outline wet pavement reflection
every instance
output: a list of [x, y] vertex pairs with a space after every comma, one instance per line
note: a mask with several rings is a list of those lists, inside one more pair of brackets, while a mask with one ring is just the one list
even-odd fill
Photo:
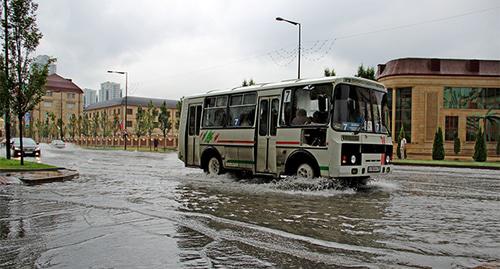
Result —
[[72, 181], [30, 186], [16, 184], [0, 186], [0, 268], [9, 268], [252, 268], [329, 268], [333, 267], [364, 268], [433, 267], [437, 268], [470, 267], [500, 259], [500, 176], [498, 171], [416, 167], [400, 167], [386, 178], [378, 178], [360, 190], [332, 188], [331, 182], [323, 178], [309, 181], [292, 178], [276, 181], [254, 178], [240, 179], [231, 175], [208, 177], [201, 170], [185, 168], [174, 152], [169, 154], [96, 150], [85, 150], [71, 146], [58, 150], [42, 144], [42, 162], [79, 170], [80, 178]]

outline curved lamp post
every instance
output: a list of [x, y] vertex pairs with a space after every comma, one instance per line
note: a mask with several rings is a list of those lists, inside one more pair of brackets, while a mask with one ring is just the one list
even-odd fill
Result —
[[301, 52], [301, 24], [297, 22], [291, 21], [280, 17], [276, 17], [276, 20], [279, 21], [283, 21], [294, 25], [298, 25], [298, 79], [300, 79], [300, 70]]

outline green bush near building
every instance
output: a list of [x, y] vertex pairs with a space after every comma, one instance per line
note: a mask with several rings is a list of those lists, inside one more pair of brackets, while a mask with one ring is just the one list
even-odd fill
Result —
[[459, 138], [457, 133], [455, 133], [454, 140], [454, 151], [455, 155], [458, 155], [461, 150], [461, 142]]
[[443, 141], [443, 135], [441, 127], [440, 126], [437, 130], [437, 131], [435, 134], [432, 151], [432, 159], [435, 160], [444, 160], [445, 156], [444, 146]]
[[473, 159], [478, 162], [485, 162], [487, 159], [487, 151], [484, 133], [480, 127], [476, 136]]

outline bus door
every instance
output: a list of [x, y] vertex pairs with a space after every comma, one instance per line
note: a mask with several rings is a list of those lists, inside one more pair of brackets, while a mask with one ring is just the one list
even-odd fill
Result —
[[199, 138], [200, 130], [202, 104], [190, 104], [188, 108], [187, 132], [186, 147], [185, 153], [186, 157], [186, 164], [189, 165], [196, 165], [196, 166], [200, 165], [199, 146], [200, 136]]
[[256, 162], [256, 173], [276, 173], [276, 138], [279, 109], [279, 96], [272, 96], [270, 97], [263, 97], [259, 98], [259, 107], [258, 122], [256, 131], [257, 133]]

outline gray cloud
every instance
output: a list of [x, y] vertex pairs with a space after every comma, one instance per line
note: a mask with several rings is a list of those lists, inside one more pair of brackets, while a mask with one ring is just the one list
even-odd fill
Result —
[[[406, 1], [326, 1], [170, 1], [150, 0], [142, 1], [53, 0], [39, 2], [38, 21], [44, 36], [38, 52], [58, 57], [58, 71], [61, 75], [72, 78], [81, 87], [97, 88], [100, 82], [111, 80], [123, 83], [123, 78], [105, 73], [109, 69], [122, 69], [130, 72], [130, 87], [135, 95], [175, 98], [188, 94], [212, 89], [236, 86], [244, 79], [252, 77], [258, 82], [282, 80], [296, 77], [296, 60], [282, 56], [294, 55], [298, 31], [293, 25], [274, 21], [276, 15], [302, 22], [303, 28], [304, 53], [302, 69], [304, 77], [321, 76], [324, 67], [335, 67], [338, 75], [352, 75], [360, 63], [373, 66], [398, 57], [492, 58], [499, 59], [500, 38], [497, 32], [500, 27], [500, 9], [431, 23], [337, 40], [331, 50], [327, 50], [332, 38], [446, 17], [499, 5], [495, 0], [469, 1], [421, 1], [417, 3]], [[330, 39], [322, 46], [324, 39]]]

